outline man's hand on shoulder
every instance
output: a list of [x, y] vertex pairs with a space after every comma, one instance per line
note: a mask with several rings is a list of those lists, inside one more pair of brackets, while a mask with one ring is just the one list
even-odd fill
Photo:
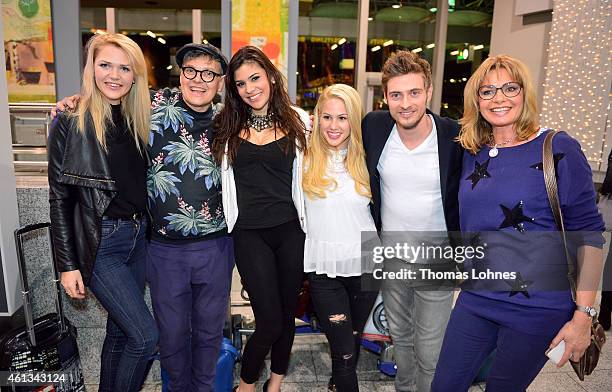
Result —
[[56, 106], [52, 108], [50, 113], [51, 119], [55, 119], [59, 113], [57, 112], [72, 111], [78, 107], [78, 103], [81, 97], [79, 93], [71, 96], [64, 98], [56, 103]]

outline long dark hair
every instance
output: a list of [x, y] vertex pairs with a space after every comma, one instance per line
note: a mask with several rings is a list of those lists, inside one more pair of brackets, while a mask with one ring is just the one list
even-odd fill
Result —
[[297, 111], [293, 109], [286, 88], [285, 78], [261, 50], [253, 46], [245, 46], [237, 51], [230, 60], [225, 78], [225, 96], [224, 107], [215, 119], [215, 136], [213, 144], [213, 153], [217, 161], [221, 163], [226, 143], [228, 144], [228, 157], [230, 165], [235, 158], [240, 142], [240, 132], [246, 129], [248, 133], [247, 121], [249, 113], [249, 106], [243, 101], [238, 92], [235, 80], [235, 71], [245, 63], [256, 63], [266, 72], [270, 86], [270, 96], [268, 104], [268, 112], [274, 112], [275, 127], [281, 128], [285, 133], [288, 139], [287, 150], [292, 150], [297, 146], [300, 150], [304, 150], [306, 145], [305, 134], [305, 126], [301, 120]]

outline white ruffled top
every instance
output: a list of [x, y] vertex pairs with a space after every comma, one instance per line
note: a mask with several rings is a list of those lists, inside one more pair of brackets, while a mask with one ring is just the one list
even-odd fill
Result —
[[362, 231], [369, 232], [368, 238], [376, 237], [376, 228], [369, 207], [370, 199], [356, 192], [355, 185], [344, 164], [347, 150], [341, 150], [332, 154], [329, 159], [327, 175], [334, 178], [338, 186], [332, 191], [326, 191], [326, 198], [317, 198], [305, 197], [305, 202], [307, 221], [307, 231], [305, 243], [304, 266], [304, 272], [314, 272], [332, 277], [343, 276], [360, 276], [364, 269], [372, 271], [368, 266], [371, 261], [371, 255], [362, 254]]

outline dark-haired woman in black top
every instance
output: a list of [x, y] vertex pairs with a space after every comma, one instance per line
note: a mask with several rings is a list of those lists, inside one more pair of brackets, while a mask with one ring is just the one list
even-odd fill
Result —
[[301, 184], [303, 155], [305, 147], [305, 124], [310, 123], [307, 114], [291, 105], [286, 91], [284, 78], [260, 49], [248, 46], [239, 50], [230, 61], [226, 78], [226, 93], [225, 106], [216, 119], [216, 133], [213, 149], [216, 158], [222, 165], [223, 204], [228, 230], [233, 236], [237, 269], [250, 299], [256, 322], [256, 328], [245, 347], [241, 363], [240, 383], [238, 387], [240, 392], [253, 392], [267, 353], [271, 351], [270, 378], [264, 386], [264, 390], [278, 392], [287, 369], [294, 336], [297, 301], [303, 275], [303, 256], [305, 235], [304, 202]]

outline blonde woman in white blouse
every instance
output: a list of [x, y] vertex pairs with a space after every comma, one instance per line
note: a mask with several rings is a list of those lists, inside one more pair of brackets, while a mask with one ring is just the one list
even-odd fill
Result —
[[362, 271], [361, 248], [361, 235], [363, 231], [375, 233], [376, 229], [369, 208], [371, 195], [361, 134], [362, 111], [359, 96], [356, 90], [344, 84], [335, 84], [325, 89], [320, 97], [314, 113], [314, 125], [309, 146], [309, 152], [305, 158], [303, 181], [307, 221], [307, 232], [305, 245], [304, 270], [308, 274], [314, 308], [330, 345], [332, 364], [332, 378], [328, 389], [343, 392], [359, 391], [356, 368], [360, 344], [360, 336], [377, 295], [376, 291], [361, 290], [361, 274], [372, 271]]

